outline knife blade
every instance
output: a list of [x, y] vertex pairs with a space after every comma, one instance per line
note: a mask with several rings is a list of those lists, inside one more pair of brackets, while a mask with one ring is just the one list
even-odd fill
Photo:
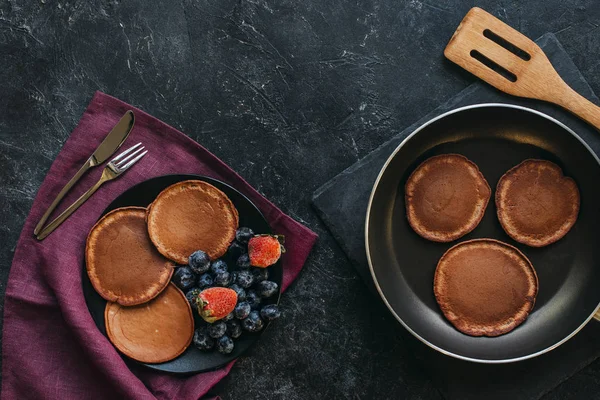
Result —
[[105, 161], [116, 152], [126, 139], [134, 125], [135, 119], [133, 112], [129, 109], [104, 139], [91, 156], [96, 161], [96, 165], [104, 162]]
[[84, 174], [87, 170], [102, 163], [115, 153], [127, 138], [133, 127], [135, 122], [135, 117], [132, 111], [128, 110], [108, 134], [85, 163], [67, 184], [61, 190], [50, 206], [48, 208], [34, 229], [34, 234], [37, 235], [41, 230], [52, 212], [68, 192]]

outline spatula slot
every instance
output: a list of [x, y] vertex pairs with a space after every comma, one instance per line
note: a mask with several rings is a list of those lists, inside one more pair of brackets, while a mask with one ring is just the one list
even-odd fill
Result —
[[472, 50], [470, 53], [471, 57], [477, 60], [489, 68], [502, 76], [508, 80], [512, 82], [517, 82], [517, 76], [503, 67], [476, 50]]
[[517, 56], [525, 61], [529, 61], [531, 58], [530, 54], [508, 41], [495, 33], [489, 29], [485, 29], [483, 32], [484, 36]]

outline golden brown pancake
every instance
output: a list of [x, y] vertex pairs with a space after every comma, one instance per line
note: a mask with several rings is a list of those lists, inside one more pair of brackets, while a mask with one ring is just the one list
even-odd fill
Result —
[[145, 219], [147, 209], [139, 207], [125, 207], [114, 210], [106, 215], [93, 227], [88, 236], [86, 246], [86, 263], [88, 275], [95, 289], [104, 299], [127, 306], [145, 303], [158, 295], [168, 284], [173, 272], [174, 263], [162, 256], [153, 245], [148, 235]]
[[573, 179], [564, 176], [560, 167], [551, 162], [543, 160], [526, 160], [510, 170], [502, 176], [498, 183], [495, 197], [498, 218], [503, 228], [510, 237], [519, 242], [534, 247], [541, 247], [556, 242], [566, 235], [576, 222], [580, 205], [580, 196], [578, 188]]
[[160, 295], [146, 304], [130, 307], [124, 307], [116, 303], [108, 302], [105, 309], [105, 322], [107, 334], [110, 340], [117, 349], [129, 357], [144, 363], [159, 363], [168, 361], [175, 358], [185, 351], [191, 342], [194, 330], [194, 323], [191, 308], [183, 293], [171, 283]]
[[147, 215], [148, 231], [152, 241], [160, 253], [166, 257], [180, 264], [187, 264], [189, 255], [196, 250], [204, 250], [212, 260], [219, 258], [227, 251], [229, 244], [233, 241], [239, 223], [238, 212], [229, 198], [221, 191], [212, 185], [198, 180], [190, 180], [171, 185], [160, 193], [150, 207]]
[[437, 242], [449, 242], [457, 239], [472, 231], [482, 219], [491, 195], [491, 189], [476, 165], [465, 157], [457, 154], [446, 154], [429, 158], [418, 167], [409, 177], [405, 186], [406, 213], [409, 223], [416, 233], [425, 238]]
[[491, 239], [477, 239], [456, 244], [442, 256], [436, 268], [434, 280], [434, 295], [444, 315], [459, 331], [472, 336], [498, 336], [506, 333], [523, 323], [533, 308], [538, 290], [538, 280], [535, 270], [526, 256], [513, 246]]

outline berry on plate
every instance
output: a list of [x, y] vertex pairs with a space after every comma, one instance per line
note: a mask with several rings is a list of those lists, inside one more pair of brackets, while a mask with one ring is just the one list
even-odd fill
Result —
[[216, 339], [222, 337], [226, 332], [227, 327], [225, 322], [223, 321], [219, 321], [212, 324], [207, 327], [207, 332], [210, 337]]
[[254, 282], [254, 278], [251, 272], [246, 270], [238, 271], [236, 283], [243, 288], [249, 288]]
[[256, 332], [260, 331], [263, 327], [264, 323], [260, 317], [258, 311], [253, 311], [248, 315], [249, 316], [242, 321], [242, 326], [246, 331], [251, 332]]
[[240, 243], [246, 244], [254, 235], [254, 233], [250, 228], [244, 227], [240, 227], [236, 232], [236, 240]]
[[218, 274], [224, 272], [228, 272], [228, 268], [226, 263], [222, 260], [218, 259], [218, 260], [213, 261], [210, 266], [211, 272], [214, 274]]
[[280, 235], [258, 235], [250, 239], [248, 243], [248, 251], [250, 262], [252, 266], [265, 268], [274, 264], [278, 261], [281, 255], [285, 250], [282, 244], [284, 240], [284, 237]]
[[214, 346], [214, 340], [207, 334], [206, 329], [204, 327], [196, 329], [193, 338], [193, 342], [195, 346], [199, 349], [203, 351], [207, 351], [211, 350]]
[[237, 281], [238, 271], [234, 271], [230, 272], [230, 281], [228, 285], [227, 286], [231, 287], [234, 283], [235, 285]]
[[212, 275], [209, 273], [205, 273], [199, 277], [197, 282], [197, 286], [202, 289], [213, 286], [214, 281]]
[[198, 250], [193, 253], [189, 256], [188, 263], [190, 267], [195, 273], [200, 274], [207, 272], [210, 266], [210, 259], [208, 255], [202, 250]]
[[266, 280], [269, 278], [269, 272], [267, 268], [253, 268], [252, 273], [253, 273], [254, 281], [255, 284]]
[[201, 289], [196, 287], [191, 289], [186, 293], [186, 297], [192, 308], [192, 310], [196, 311], [197, 309], [197, 298], [201, 291]]
[[214, 281], [214, 283], [220, 286], [227, 286], [230, 284], [231, 280], [231, 276], [229, 272], [225, 271], [217, 274], [215, 274]]
[[228, 336], [224, 335], [217, 340], [217, 349], [220, 353], [225, 354], [229, 354], [233, 351], [234, 347], [234, 343], [232, 339]]
[[206, 322], [212, 323], [224, 318], [235, 309], [237, 301], [237, 295], [235, 291], [229, 288], [217, 287], [214, 287], [203, 290], [198, 297], [198, 312]]
[[251, 312], [251, 308], [250, 304], [244, 301], [245, 302], [241, 302], [235, 307], [234, 312], [234, 316], [238, 319], [243, 319], [247, 317], [250, 313]]
[[258, 308], [259, 307], [261, 302], [261, 298], [259, 294], [255, 291], [253, 290], [250, 290], [246, 291], [246, 300], [250, 305], [253, 310]]
[[175, 271], [172, 278], [172, 282], [180, 289], [185, 292], [186, 292], [194, 286], [196, 282], [196, 276], [193, 272], [191, 268], [187, 266], [179, 266]]
[[271, 321], [280, 317], [281, 313], [277, 305], [273, 304], [270, 304], [263, 307], [260, 312], [261, 317], [265, 320]]
[[237, 339], [242, 334], [242, 330], [240, 322], [237, 320], [230, 320], [232, 321], [227, 321], [226, 326], [227, 324], [227, 334], [231, 337], [235, 339]]
[[272, 281], [264, 280], [266, 281], [259, 282], [256, 286], [256, 290], [259, 295], [264, 298], [266, 298], [270, 297], [276, 293], [278, 288], [278, 284]]
[[243, 254], [238, 258], [236, 263], [239, 268], [246, 269], [250, 267], [250, 259], [248, 254]]
[[242, 244], [236, 241], [233, 241], [230, 245], [228, 249], [228, 253], [233, 259], [237, 259], [239, 257], [243, 254], [247, 253], [247, 248], [245, 244]]

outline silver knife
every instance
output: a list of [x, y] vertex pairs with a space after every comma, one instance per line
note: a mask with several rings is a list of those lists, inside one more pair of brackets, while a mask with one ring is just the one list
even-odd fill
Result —
[[39, 221], [34, 230], [34, 234], [37, 235], [43, 227], [52, 212], [66, 194], [84, 174], [87, 170], [101, 164], [116, 152], [126, 139], [134, 126], [135, 118], [133, 112], [128, 110], [92, 154], [85, 163], [73, 177], [62, 189]]

